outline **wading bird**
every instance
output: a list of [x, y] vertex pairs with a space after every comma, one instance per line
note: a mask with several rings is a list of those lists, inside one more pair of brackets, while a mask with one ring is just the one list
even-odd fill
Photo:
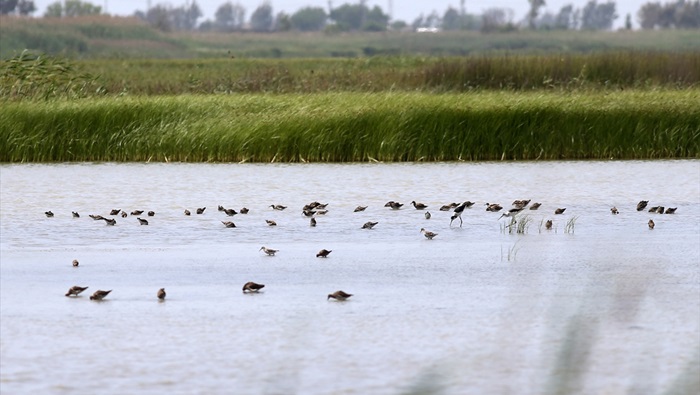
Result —
[[143, 219], [139, 217], [137, 217], [138, 222], [139, 220], [140, 225], [147, 225], [149, 224], [147, 220], [145, 219]]
[[649, 229], [654, 229], [655, 225], [654, 221], [651, 218], [648, 222], [648, 225]]
[[373, 229], [374, 226], [378, 224], [378, 222], [367, 221], [362, 227], [362, 229]]
[[221, 221], [223, 225], [227, 228], [235, 228], [236, 226], [234, 222], [230, 221]]
[[321, 249], [316, 255], [317, 259], [319, 257], [323, 258], [327, 258], [328, 256], [332, 251], [333, 250]]
[[354, 212], [358, 212], [365, 211], [367, 207], [368, 206], [357, 206], [354, 210]]
[[438, 234], [427, 230], [423, 228], [420, 229], [421, 233], [429, 240], [431, 240], [438, 235]]
[[344, 301], [354, 295], [350, 294], [349, 294], [341, 290], [335, 292], [327, 295], [327, 300], [329, 300], [332, 298], [338, 301]]
[[65, 295], [66, 297], [73, 296], [77, 296], [88, 288], [89, 287], [72, 286]]
[[245, 283], [242, 289], [243, 293], [256, 293], [260, 291], [261, 289], [265, 287], [265, 285], [264, 284], [260, 284], [250, 281], [252, 282], [249, 282]]
[[163, 300], [165, 299], [166, 295], [165, 289], [163, 288], [162, 288], [158, 290], [157, 294], [157, 298], [162, 301]]
[[101, 290], [96, 290], [91, 297], [90, 295], [90, 300], [103, 300], [112, 290], [105, 291]]
[[422, 203], [418, 203], [414, 201], [411, 202], [415, 209], [420, 210], [426, 209], [428, 206]]
[[557, 208], [554, 213], [555, 214], [563, 214], [566, 209], [567, 208]]
[[641, 200], [637, 205], [637, 211], [641, 211], [645, 209], [648, 203], [648, 201]]
[[262, 246], [259, 251], [262, 251], [269, 256], [274, 256], [279, 250], [268, 248], [264, 246]]

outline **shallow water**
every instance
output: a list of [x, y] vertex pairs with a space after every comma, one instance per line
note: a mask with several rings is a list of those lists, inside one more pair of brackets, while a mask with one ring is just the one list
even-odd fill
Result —
[[[226, 164], [85, 164], [0, 166], [0, 393], [238, 393], [303, 394], [494, 393], [509, 394], [576, 393], [693, 393], [700, 385], [700, 161], [604, 162], [246, 165]], [[507, 209], [515, 198], [543, 202], [540, 210], [523, 212], [531, 220], [525, 234], [509, 234], [500, 213], [485, 212], [485, 202], [499, 202]], [[134, 216], [118, 218], [114, 228], [88, 218], [88, 214], [108, 215], [112, 208], [154, 210], [149, 226], [140, 226]], [[478, 203], [463, 214], [464, 227], [450, 226], [450, 213], [437, 211], [441, 204], [469, 199]], [[329, 204], [327, 216], [317, 216], [318, 226], [311, 228], [300, 207], [314, 200]], [[679, 209], [674, 216], [635, 211], [636, 203], [640, 200]], [[240, 289], [247, 280], [267, 284], [261, 294], [243, 295]], [[326, 295], [340, 288], [355, 295], [346, 302], [326, 301]], [[227, 218], [216, 206], [251, 209], [251, 213]], [[74, 299], [62, 296], [71, 285], [90, 286], [84, 294]], [[412, 199], [429, 205], [430, 221], [408, 204]], [[114, 289], [102, 303], [88, 300], [96, 289]], [[382, 206], [390, 199], [407, 204], [397, 212]], [[263, 245], [281, 250], [274, 258], [258, 250]], [[314, 258], [320, 248], [334, 250], [328, 259]], [[419, 232], [421, 226], [439, 235], [428, 241]], [[169, 294], [163, 303], [154, 294], [163, 286]], [[380, 222], [372, 231], [359, 228], [369, 220]], [[270, 204], [287, 204], [286, 211], [272, 211]], [[551, 232], [541, 225], [546, 218], [555, 221]], [[220, 221], [233, 220], [238, 227], [226, 229]], [[357, 204], [370, 206], [365, 212], [352, 213]], [[552, 214], [556, 207], [568, 208], [562, 216]], [[653, 231], [646, 226], [650, 217], [657, 223]], [[267, 227], [265, 219], [276, 220], [278, 227]], [[611, 206], [619, 207], [620, 215], [610, 215]], [[206, 207], [204, 215], [194, 214], [196, 207]]]

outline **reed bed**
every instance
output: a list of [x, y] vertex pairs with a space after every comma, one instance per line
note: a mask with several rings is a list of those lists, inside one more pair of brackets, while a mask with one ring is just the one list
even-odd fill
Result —
[[127, 97], [46, 101], [5, 101], [0, 116], [0, 162], [108, 161], [265, 162], [438, 161], [690, 158], [700, 158], [700, 93], [696, 90], [668, 91], [563, 93], [557, 92], [485, 92], [466, 94], [386, 93], [332, 93], [318, 94]]

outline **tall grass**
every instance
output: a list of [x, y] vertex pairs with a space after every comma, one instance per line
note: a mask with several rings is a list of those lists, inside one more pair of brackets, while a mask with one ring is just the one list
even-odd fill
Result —
[[304, 95], [239, 95], [156, 97], [123, 97], [66, 101], [5, 101], [0, 115], [0, 162], [101, 161], [172, 161], [263, 162], [276, 161], [289, 162], [408, 161], [577, 159], [696, 158], [700, 156], [700, 111], [698, 91], [685, 91], [556, 93], [519, 93], [487, 92], [464, 94], [383, 93], [379, 94], [335, 93]]

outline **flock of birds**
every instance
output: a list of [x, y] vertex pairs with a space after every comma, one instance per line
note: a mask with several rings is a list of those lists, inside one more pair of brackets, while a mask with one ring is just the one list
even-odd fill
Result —
[[[450, 226], [458, 219], [463, 226], [462, 214], [465, 210], [474, 206], [476, 203], [468, 200], [461, 203], [450, 203], [440, 206], [439, 211], [453, 211], [450, 220]], [[538, 202], [530, 204], [531, 200], [516, 200], [512, 203], [512, 207], [502, 214], [498, 219], [505, 217], [513, 218], [527, 208], [529, 210], [537, 210], [543, 205]], [[302, 209], [302, 214], [310, 219], [310, 226], [316, 226], [316, 216], [328, 213], [327, 205], [315, 201], [306, 205]], [[675, 214], [677, 207], [652, 206], [648, 209], [648, 213], [667, 214]], [[266, 286], [251, 281], [244, 284], [242, 289], [243, 293], [256, 293]], [[353, 295], [341, 290], [328, 294], [327, 300], [345, 301]], [[243, 207], [238, 211], [220, 206], [217, 210], [231, 217], [238, 214], [248, 214], [250, 209]], [[110, 294], [112, 290], [97, 290], [90, 296], [90, 300], [101, 301]], [[65, 296], [70, 297], [79, 295], [89, 287], [76, 286], [70, 288]], [[92, 214], [88, 216], [95, 220], [104, 220], [106, 224], [112, 226], [116, 224], [116, 219]], [[145, 212], [141, 210], [135, 210], [130, 212], [131, 216], [136, 216], [140, 225], [148, 225], [148, 220], [140, 217]], [[500, 204], [486, 203], [486, 211], [493, 212], [499, 212], [504, 209]], [[389, 201], [383, 206], [397, 211], [405, 205], [395, 201]], [[279, 250], [263, 246], [258, 250], [269, 256], [274, 256]], [[110, 215], [125, 218], [129, 216], [126, 212], [120, 209], [111, 209]], [[436, 237], [437, 233], [421, 228], [420, 231], [426, 239], [431, 240]], [[411, 205], [417, 210], [426, 210], [428, 205], [411, 200]], [[316, 258], [327, 258], [332, 250], [322, 249], [316, 254]], [[649, 201], [643, 200], [637, 204], [636, 211], [642, 211], [647, 208]], [[165, 300], [166, 295], [165, 288], [160, 288], [156, 295], [159, 301]], [[379, 223], [375, 221], [368, 221], [360, 228], [365, 229], [371, 229]], [[289, 207], [277, 204], [268, 206], [277, 211], [283, 211]], [[232, 221], [221, 221], [224, 226], [228, 228], [236, 227]], [[554, 211], [555, 215], [563, 214], [567, 208], [558, 207]], [[353, 212], [361, 212], [366, 210], [368, 206], [357, 206]], [[554, 222], [550, 219], [545, 222], [546, 229], [551, 229]], [[202, 207], [195, 210], [198, 215], [204, 214], [206, 207]], [[609, 209], [614, 216], [620, 212], [615, 206]], [[655, 223], [651, 218], [648, 222], [649, 229], [654, 229]], [[277, 226], [276, 222], [268, 219], [266, 222], [268, 226]], [[45, 215], [50, 218], [54, 217], [54, 213], [46, 210]], [[155, 217], [155, 211], [147, 211], [147, 217]], [[71, 215], [75, 218], [80, 218], [80, 213], [73, 211]], [[72, 266], [79, 267], [79, 261], [73, 259]], [[430, 220], [431, 216], [429, 211], [425, 211], [425, 218]], [[183, 215], [190, 216], [191, 212], [186, 209]]]

